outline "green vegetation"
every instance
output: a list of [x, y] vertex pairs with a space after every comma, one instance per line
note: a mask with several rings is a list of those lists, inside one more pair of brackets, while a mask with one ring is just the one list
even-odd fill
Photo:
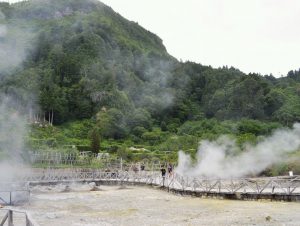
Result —
[[[194, 154], [201, 139], [214, 139], [221, 135], [226, 134], [234, 138], [241, 147], [246, 142], [255, 143], [259, 137], [270, 134], [274, 129], [290, 125], [300, 120], [300, 71], [290, 71], [286, 77], [276, 78], [271, 75], [246, 74], [232, 67], [214, 68], [191, 62], [179, 62], [167, 53], [160, 38], [131, 21], [126, 20], [110, 8], [95, 0], [69, 0], [65, 1], [55, 0], [47, 1], [33, 0], [14, 4], [0, 3], [0, 10], [5, 17], [0, 19], [9, 29], [7, 37], [0, 37], [1, 44], [10, 45], [12, 41], [23, 47], [26, 55], [21, 65], [0, 70], [1, 79], [0, 86], [1, 92], [13, 97], [22, 107], [24, 114], [35, 111], [39, 118], [38, 123], [33, 125], [27, 140], [28, 147], [33, 150], [41, 150], [48, 149], [59, 150], [75, 145], [80, 151], [107, 152], [133, 160], [145, 158], [169, 158], [175, 160], [177, 151], [181, 149]], [[131, 151], [129, 147], [144, 148], [149, 151]], [[43, 118], [54, 125], [42, 124]]]

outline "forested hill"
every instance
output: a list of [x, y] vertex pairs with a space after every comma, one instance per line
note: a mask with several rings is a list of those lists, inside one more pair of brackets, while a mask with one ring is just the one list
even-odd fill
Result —
[[32, 109], [44, 115], [48, 121], [53, 112], [54, 125], [82, 119], [98, 118], [106, 129], [101, 131], [104, 137], [122, 138], [132, 133], [139, 134], [150, 130], [154, 125], [159, 126], [164, 130], [174, 131], [187, 121], [198, 121], [207, 118], [215, 118], [221, 121], [227, 120], [250, 119], [279, 122], [285, 125], [300, 120], [300, 71], [292, 71], [285, 77], [277, 79], [270, 75], [246, 74], [232, 67], [213, 68], [190, 62], [182, 63], [168, 54], [159, 37], [141, 27], [136, 23], [125, 19], [109, 7], [96, 0], [32, 0], [14, 4], [0, 3], [0, 45], [3, 50], [0, 54], [1, 59], [0, 66], [1, 82], [0, 87], [3, 93], [14, 97], [27, 113]]

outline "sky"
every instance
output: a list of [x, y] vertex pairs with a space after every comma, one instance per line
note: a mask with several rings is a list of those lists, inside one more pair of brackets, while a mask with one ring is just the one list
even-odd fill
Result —
[[231, 66], [237, 68], [246, 73], [255, 72], [263, 75], [272, 73], [276, 77], [287, 74], [288, 71], [295, 70], [300, 68], [300, 15], [300, 0], [184, 0], [110, 0], [102, 0], [102, 2], [110, 6], [117, 12], [126, 18], [139, 24], [148, 30], [156, 34], [161, 38], [169, 53], [179, 60], [186, 61], [192, 61], [206, 65], [210, 65], [214, 67]]

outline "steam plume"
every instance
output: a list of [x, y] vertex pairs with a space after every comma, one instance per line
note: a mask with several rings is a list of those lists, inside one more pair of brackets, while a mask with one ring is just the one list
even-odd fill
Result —
[[0, 181], [4, 181], [12, 179], [19, 173], [19, 168], [23, 162], [22, 157], [24, 149], [24, 139], [26, 132], [26, 120], [19, 113], [16, 109], [13, 102], [11, 98], [5, 97], [2, 96], [2, 100], [0, 104]]
[[265, 138], [255, 145], [246, 145], [240, 154], [235, 154], [238, 149], [235, 141], [225, 136], [221, 137], [215, 141], [208, 141], [206, 140], [201, 142], [196, 157], [196, 163], [192, 165], [191, 157], [180, 151], [179, 154], [179, 163], [177, 169], [176, 168], [177, 173], [184, 175], [220, 178], [241, 177], [260, 173], [268, 167], [273, 164], [281, 162], [285, 157], [285, 155], [294, 151], [300, 148], [300, 124], [296, 123], [292, 129], [283, 129], [277, 130], [270, 136]]
[[26, 56], [28, 49], [32, 48], [30, 42], [33, 36], [31, 30], [33, 26], [29, 25], [23, 26], [23, 27], [17, 24], [15, 25], [10, 25], [4, 14], [0, 8], [0, 74], [4, 74], [9, 72], [22, 64], [22, 63], [26, 58]]

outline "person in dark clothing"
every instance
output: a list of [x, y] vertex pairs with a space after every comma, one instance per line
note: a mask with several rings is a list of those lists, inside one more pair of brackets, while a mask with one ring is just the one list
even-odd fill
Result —
[[161, 170], [162, 177], [165, 177], [166, 173], [166, 169], [162, 167]]
[[162, 183], [163, 181], [163, 186], [162, 184], [163, 188], [165, 184], [166, 170], [163, 166], [161, 169], [161, 172], [163, 180]]
[[173, 169], [173, 167], [171, 163], [169, 163], [168, 166], [168, 174], [171, 175], [172, 175]]

